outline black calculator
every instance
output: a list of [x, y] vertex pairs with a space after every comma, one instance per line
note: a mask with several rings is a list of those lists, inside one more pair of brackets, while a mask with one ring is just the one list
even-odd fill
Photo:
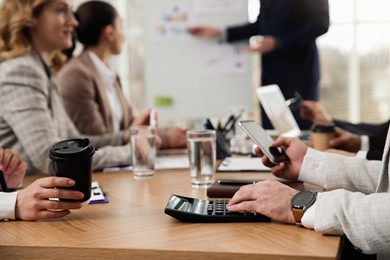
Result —
[[229, 201], [230, 200], [206, 200], [180, 196], [172, 194], [165, 208], [165, 213], [183, 222], [199, 222], [203, 223], [230, 222], [269, 222], [270, 218], [260, 214], [239, 212], [230, 212], [225, 208]]

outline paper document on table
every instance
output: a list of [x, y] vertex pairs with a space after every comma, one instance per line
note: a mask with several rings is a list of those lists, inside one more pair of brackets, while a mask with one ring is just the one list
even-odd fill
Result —
[[270, 171], [270, 168], [264, 165], [259, 157], [226, 157], [220, 164], [217, 170], [220, 172], [241, 171]]
[[155, 168], [156, 170], [173, 169], [180, 169], [189, 168], [189, 162], [188, 155], [177, 155], [171, 156], [173, 155], [168, 155], [166, 156], [157, 156], [155, 164]]
[[92, 187], [90, 200], [89, 204], [94, 204], [107, 203], [109, 202], [107, 197], [106, 195], [97, 181], [92, 181]]
[[[177, 169], [182, 169], [189, 168], [189, 164], [188, 155], [168, 155], [166, 156], [157, 156], [156, 159], [155, 164], [155, 168], [156, 170]], [[112, 167], [104, 168], [103, 171], [104, 172], [127, 171], [131, 171], [132, 170], [132, 166], [125, 166], [123, 167]]]

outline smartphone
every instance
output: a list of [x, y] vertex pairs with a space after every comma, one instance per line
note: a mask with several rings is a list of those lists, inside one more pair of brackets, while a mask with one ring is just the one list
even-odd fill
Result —
[[244, 131], [261, 150], [270, 160], [273, 164], [290, 161], [289, 157], [287, 156], [281, 148], [272, 147], [273, 140], [260, 125], [260, 124], [255, 121], [250, 120], [246, 121], [240, 121], [239, 124]]

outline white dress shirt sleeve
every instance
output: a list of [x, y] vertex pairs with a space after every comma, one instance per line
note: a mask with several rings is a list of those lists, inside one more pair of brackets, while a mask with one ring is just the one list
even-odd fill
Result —
[[218, 38], [218, 42], [221, 43], [226, 43], [227, 41], [227, 30], [225, 29], [221, 29], [222, 33], [222, 35]]
[[[316, 206], [317, 203], [315, 202], [313, 205], [306, 210], [301, 220], [302, 225], [307, 228], [314, 229], [315, 214]], [[317, 193], [317, 199], [318, 199], [320, 195], [321, 197], [321, 193]]]
[[299, 175], [298, 180], [305, 182], [309, 182], [316, 185], [323, 187], [325, 186], [325, 174], [323, 171], [322, 163], [325, 153], [311, 148], [308, 148], [308, 150], [304, 158]]
[[[309, 148], [304, 158], [298, 180], [312, 183], [319, 186], [324, 187], [325, 185], [325, 174], [323, 171], [322, 163], [321, 163], [324, 156], [324, 152], [321, 152], [311, 148]], [[307, 228], [314, 229], [316, 203], [315, 203], [306, 210], [301, 220], [303, 226]], [[317, 199], [321, 194], [317, 192]]]
[[368, 151], [363, 151], [361, 150], [356, 153], [356, 157], [361, 158], [367, 158], [367, 155]]
[[361, 138], [361, 146], [360, 150], [364, 151], [368, 151], [370, 147], [369, 146], [369, 137], [366, 135], [362, 135]]
[[17, 192], [6, 193], [4, 192], [0, 192], [0, 221], [4, 220], [15, 219], [15, 209], [17, 194]]

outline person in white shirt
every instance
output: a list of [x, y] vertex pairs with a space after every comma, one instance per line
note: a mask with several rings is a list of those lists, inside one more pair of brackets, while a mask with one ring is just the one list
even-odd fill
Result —
[[[63, 217], [71, 213], [70, 210], [82, 208], [81, 202], [67, 202], [56, 200], [49, 200], [49, 198], [70, 199], [78, 200], [83, 198], [83, 193], [77, 191], [67, 190], [58, 187], [71, 187], [75, 185], [74, 181], [68, 178], [56, 177], [45, 177], [37, 180], [27, 187], [18, 191], [8, 192], [0, 191], [0, 220], [11, 220], [15, 219], [24, 220], [50, 219]], [[26, 162], [20, 159], [19, 155], [13, 152], [9, 149], [4, 149], [0, 148], [0, 169], [3, 173], [7, 188], [14, 190], [20, 186], [25, 174], [27, 166]]]
[[240, 188], [229, 202], [228, 210], [234, 212], [238, 211], [255, 212], [265, 215], [277, 221], [294, 224], [299, 224], [325, 234], [346, 235], [353, 245], [366, 254], [377, 254], [378, 259], [390, 259], [390, 187], [389, 182], [390, 160], [390, 131], [388, 131], [387, 138], [382, 161], [369, 161], [363, 158], [344, 156], [337, 154], [322, 152], [309, 148], [298, 139], [281, 137], [276, 140], [272, 146], [282, 148], [289, 157], [291, 162], [286, 163], [272, 164], [257, 147], [255, 151], [261, 155], [263, 163], [269, 167], [275, 176], [286, 179], [299, 180], [316, 184], [324, 188], [325, 192], [297, 191], [275, 180], [265, 180], [252, 185], [247, 185]]

